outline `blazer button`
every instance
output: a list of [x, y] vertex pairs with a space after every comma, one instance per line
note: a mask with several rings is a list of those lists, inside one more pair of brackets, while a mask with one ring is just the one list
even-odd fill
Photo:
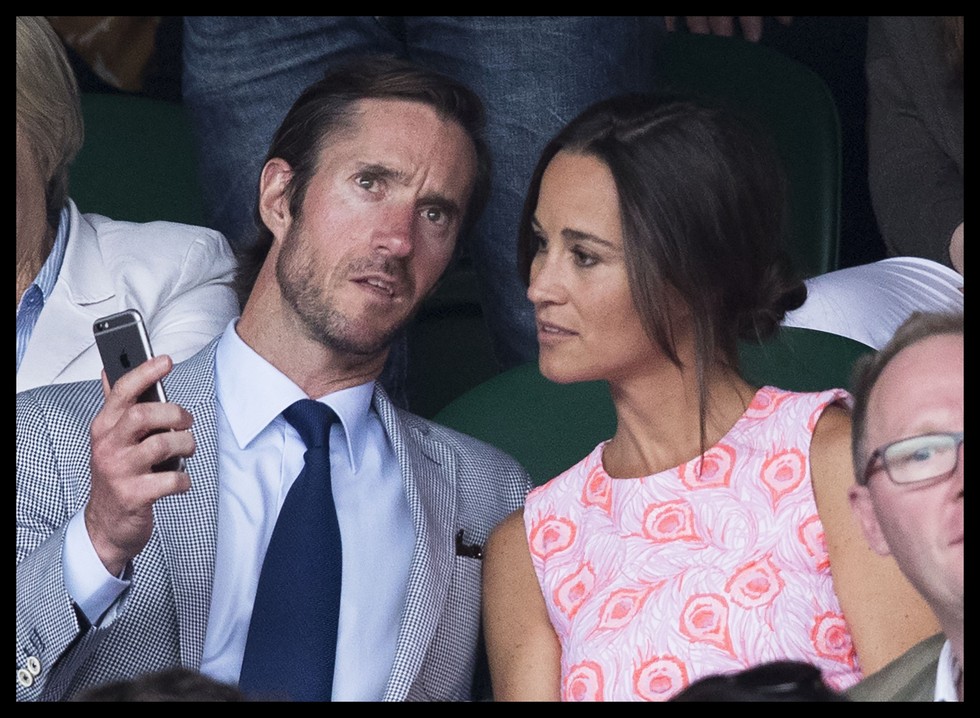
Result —
[[40, 662], [38, 658], [34, 656], [27, 657], [26, 664], [27, 670], [34, 676], [40, 675], [41, 670], [41, 666]]
[[17, 670], [17, 677], [18, 681], [22, 687], [27, 688], [31, 687], [35, 678], [30, 671], [24, 668]]

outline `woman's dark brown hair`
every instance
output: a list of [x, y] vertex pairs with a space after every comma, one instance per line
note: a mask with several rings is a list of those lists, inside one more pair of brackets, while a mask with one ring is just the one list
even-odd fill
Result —
[[675, 350], [672, 303], [679, 297], [689, 309], [694, 331], [703, 441], [706, 406], [706, 370], [718, 361], [737, 371], [739, 339], [761, 340], [773, 335], [786, 312], [802, 305], [807, 288], [793, 269], [784, 245], [787, 200], [782, 166], [767, 136], [751, 122], [719, 105], [691, 97], [672, 95], [627, 95], [596, 103], [571, 122], [544, 150], [532, 177], [519, 228], [519, 265], [526, 282], [538, 243], [532, 227], [542, 177], [553, 156], [562, 151], [594, 157], [609, 167], [618, 191], [626, 266], [633, 302], [649, 337], [678, 367], [682, 364]]

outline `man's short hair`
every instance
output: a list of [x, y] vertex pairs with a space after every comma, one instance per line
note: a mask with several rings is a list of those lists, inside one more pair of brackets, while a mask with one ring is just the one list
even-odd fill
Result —
[[852, 455], [856, 481], [860, 484], [865, 484], [864, 467], [873, 448], [865, 446], [868, 405], [871, 393], [881, 374], [891, 361], [903, 350], [923, 340], [934, 336], [950, 334], [963, 334], [963, 313], [937, 313], [915, 312], [898, 328], [888, 343], [877, 352], [860, 358], [853, 369], [852, 390], [854, 401], [852, 417]]
[[[317, 170], [321, 151], [335, 134], [352, 126], [356, 104], [365, 99], [400, 100], [422, 103], [434, 109], [440, 117], [458, 123], [473, 142], [477, 158], [477, 168], [473, 191], [462, 222], [461, 235], [473, 224], [481, 212], [489, 190], [489, 154], [483, 135], [485, 116], [483, 105], [478, 96], [462, 84], [450, 78], [407, 61], [385, 55], [374, 55], [349, 60], [306, 89], [294, 103], [273, 138], [263, 166], [272, 158], [281, 158], [291, 166], [292, 175], [288, 189], [289, 209], [294, 219], [299, 218], [308, 185]], [[256, 240], [240, 255], [236, 284], [240, 304], [244, 307], [253, 285], [273, 243], [274, 237], [261, 218], [257, 192], [254, 216], [258, 234]]]

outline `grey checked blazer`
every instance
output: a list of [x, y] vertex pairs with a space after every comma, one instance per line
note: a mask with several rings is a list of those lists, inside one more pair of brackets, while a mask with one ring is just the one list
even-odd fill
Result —
[[[86, 504], [90, 488], [90, 422], [104, 402], [98, 381], [42, 387], [17, 395], [16, 514], [17, 529], [16, 698], [20, 700], [63, 700], [90, 686], [176, 665], [200, 666], [209, 611], [215, 557], [218, 491], [215, 398], [213, 375], [215, 340], [192, 358], [176, 365], [165, 381], [168, 397], [191, 412], [197, 451], [187, 464], [193, 487], [186, 494], [163, 498], [154, 505], [155, 527], [149, 543], [133, 561], [132, 585], [119, 600], [117, 618], [101, 629], [81, 624], [64, 585], [60, 555], [68, 519]], [[482, 545], [497, 522], [521, 505], [530, 485], [527, 473], [509, 456], [481, 442], [395, 408], [379, 387], [372, 402], [396, 451], [415, 528], [416, 541], [394, 663], [384, 700], [468, 700], [478, 653], [482, 562], [478, 558], [456, 555], [456, 533], [462, 528], [464, 543]]]

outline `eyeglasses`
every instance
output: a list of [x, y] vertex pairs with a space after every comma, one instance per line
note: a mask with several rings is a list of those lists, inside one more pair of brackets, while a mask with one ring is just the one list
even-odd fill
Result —
[[[863, 483], [867, 484], [872, 474], [883, 468], [893, 483], [900, 485], [912, 484], [950, 475], [956, 469], [959, 459], [959, 450], [963, 443], [963, 432], [926, 434], [897, 441], [878, 448], [871, 455], [864, 474]], [[876, 464], [880, 458], [880, 465]]]

